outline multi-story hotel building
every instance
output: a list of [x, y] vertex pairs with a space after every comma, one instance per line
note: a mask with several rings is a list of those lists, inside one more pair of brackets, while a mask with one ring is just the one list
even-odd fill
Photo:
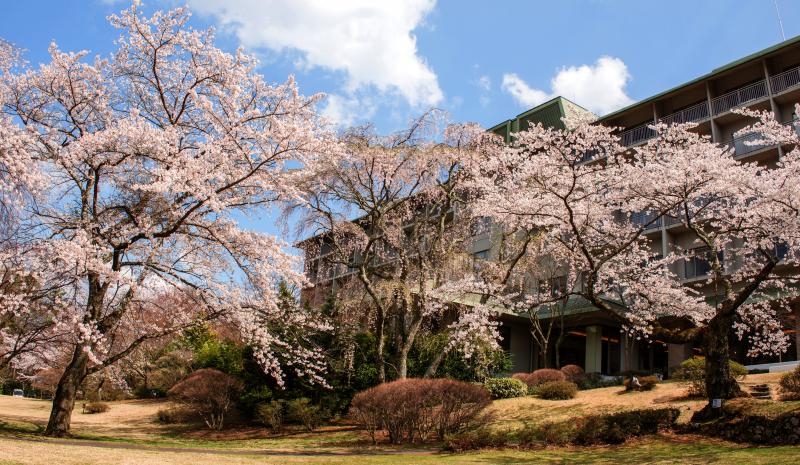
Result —
[[[658, 122], [669, 124], [690, 122], [697, 123], [696, 131], [709, 136], [714, 143], [731, 145], [734, 158], [744, 161], [753, 161], [767, 165], [776, 163], [787, 148], [773, 145], [763, 146], [747, 143], [748, 138], [755, 140], [758, 136], [733, 137], [736, 132], [752, 123], [750, 119], [731, 110], [742, 108], [772, 111], [777, 119], [788, 124], [798, 119], [794, 107], [800, 100], [800, 36], [715, 69], [705, 75], [597, 119], [595, 123], [620, 128], [621, 144], [633, 148], [656, 135], [649, 126]], [[588, 372], [611, 374], [626, 370], [658, 370], [666, 374], [700, 349], [689, 344], [671, 344], [657, 340], [649, 342], [634, 341], [622, 332], [620, 318], [577, 303], [571, 305], [559, 353], [561, 364], [574, 363], [582, 366]], [[647, 232], [655, 256], [665, 256], [676, 248], [695, 250], [694, 259], [674, 264], [672, 270], [687, 286], [705, 281], [710, 269], [701, 249], [677, 219], [661, 218], [652, 224]], [[562, 97], [557, 97], [491, 128], [493, 132], [510, 141], [513, 133], [538, 123], [554, 127], [563, 127], [561, 117], [586, 110]], [[526, 317], [506, 314], [502, 318], [503, 347], [512, 355], [513, 371], [531, 371], [541, 365]], [[782, 357], [747, 358], [745, 348], [736, 348], [734, 357], [746, 365], [800, 360], [800, 305], [787, 311], [786, 331], [791, 337], [791, 347]], [[330, 289], [336, 282], [337, 275], [318, 276], [316, 272], [320, 257], [306, 257], [306, 269], [319, 289]], [[477, 257], [491, 259], [493, 248], [491, 232], [476, 237], [469, 251]]]

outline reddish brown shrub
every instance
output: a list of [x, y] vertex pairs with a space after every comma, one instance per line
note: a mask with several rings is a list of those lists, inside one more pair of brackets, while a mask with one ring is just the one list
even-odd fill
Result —
[[559, 381], [565, 381], [567, 376], [559, 370], [547, 368], [539, 369], [531, 373], [515, 373], [512, 377], [521, 380], [528, 386], [529, 390], [546, 382]]
[[536, 395], [543, 399], [550, 400], [562, 400], [571, 399], [575, 397], [578, 391], [578, 386], [573, 382], [561, 380], [563, 381], [549, 381], [536, 386], [535, 391]]
[[800, 399], [800, 364], [795, 369], [782, 375], [779, 384], [783, 395], [787, 400], [796, 399]]
[[224, 418], [242, 387], [241, 382], [234, 377], [215, 369], [207, 368], [195, 371], [179, 382], [168, 391], [168, 395], [175, 401], [184, 405], [200, 415], [208, 426], [213, 429], [222, 430]]
[[623, 383], [627, 391], [637, 390], [638, 391], [648, 391], [654, 389], [659, 382], [659, 378], [654, 375], [637, 377], [638, 385], [632, 382], [633, 378], [626, 379]]
[[580, 366], [572, 364], [562, 366], [560, 370], [565, 376], [567, 381], [575, 382], [576, 383], [580, 382], [584, 379], [585, 375], [584, 370]]
[[89, 402], [83, 404], [83, 414], [94, 414], [107, 412], [110, 408], [109, 405], [103, 402]]
[[439, 439], [443, 439], [445, 434], [454, 432], [476, 418], [478, 414], [490, 401], [489, 392], [481, 386], [447, 379], [406, 379], [383, 384], [361, 392], [355, 395], [351, 403], [350, 414], [370, 435], [375, 443], [377, 430], [386, 430], [392, 443], [423, 441], [435, 432]]

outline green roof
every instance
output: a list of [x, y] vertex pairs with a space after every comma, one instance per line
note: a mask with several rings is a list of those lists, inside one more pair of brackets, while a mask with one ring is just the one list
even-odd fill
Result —
[[[746, 56], [714, 69], [710, 72], [706, 74], [639, 101], [598, 118], [598, 122], [610, 119], [639, 106], [652, 102], [664, 96], [677, 91], [688, 86], [693, 85], [728, 71], [738, 66], [764, 57], [785, 47], [800, 43], [800, 36], [796, 36], [772, 46]], [[516, 117], [505, 121], [489, 129], [489, 131], [496, 132], [500, 130], [505, 126], [527, 116], [538, 112], [557, 101], [561, 105], [562, 117], [564, 112], [561, 100], [568, 100], [560, 96], [554, 98], [520, 114]]]
[[549, 127], [564, 128], [562, 119], [566, 114], [565, 102], [576, 107], [588, 112], [586, 109], [563, 97], [559, 96], [551, 99], [519, 114], [515, 118], [507, 120], [489, 128], [489, 131], [503, 136], [508, 143], [510, 133], [522, 131], [531, 125], [539, 123]]
[[653, 101], [680, 89], [703, 81], [728, 71], [736, 67], [763, 57], [783, 48], [800, 42], [800, 35], [792, 38], [724, 65], [716, 68], [706, 74], [694, 79], [642, 100], [603, 116], [598, 119], [598, 121], [606, 120], [617, 116], [629, 110]]

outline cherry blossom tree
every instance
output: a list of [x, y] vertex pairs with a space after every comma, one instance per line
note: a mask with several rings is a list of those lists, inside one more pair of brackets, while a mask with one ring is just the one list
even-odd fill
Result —
[[[16, 233], [18, 247], [2, 250], [4, 262], [19, 264], [13, 274], [31, 287], [0, 296], [0, 313], [19, 316], [31, 312], [29, 294], [46, 293], [51, 304], [47, 307], [56, 331], [69, 335], [69, 360], [59, 380], [46, 434], [67, 435], [77, 390], [83, 380], [121, 360], [143, 343], [206, 319], [224, 318], [239, 328], [244, 339], [255, 346], [263, 368], [280, 382], [285, 364], [315, 382], [323, 382], [320, 352], [307, 344], [306, 334], [325, 328], [323, 322], [299, 308], [289, 310], [277, 308], [275, 290], [278, 278], [301, 285], [304, 279], [278, 238], [244, 229], [236, 221], [244, 215], [254, 215], [293, 195], [294, 170], [288, 169], [311, 154], [336, 152], [338, 145], [314, 107], [321, 96], [301, 97], [292, 78], [283, 84], [269, 85], [255, 72], [256, 60], [240, 51], [230, 55], [213, 46], [213, 32], [193, 30], [187, 24], [189, 12], [181, 8], [144, 17], [135, 6], [110, 17], [111, 24], [122, 31], [116, 52], [107, 58], [88, 59], [88, 52], [69, 53], [50, 46], [50, 62], [32, 70], [4, 66], [0, 86], [3, 114], [0, 118], [0, 189], [4, 195], [25, 183], [37, 188], [35, 201], [14, 197], [21, 221]], [[164, 319], [142, 318], [155, 298], [166, 293], [181, 293], [192, 306], [160, 306]], [[0, 64], [8, 63], [12, 55], [4, 51]]]
[[[527, 248], [523, 267], [517, 270], [522, 286], [495, 287], [494, 301], [512, 308], [545, 308], [559, 299], [581, 299], [624, 320], [628, 331], [646, 336], [656, 334], [664, 339], [701, 341], [706, 354], [708, 395], [710, 399], [736, 397], [739, 388], [728, 371], [728, 332], [735, 328], [740, 336], [748, 335], [752, 353], [773, 353], [785, 350], [785, 339], [775, 312], [780, 303], [773, 296], [797, 279], [795, 269], [778, 264], [796, 264], [798, 219], [793, 184], [797, 180], [798, 150], [791, 150], [774, 168], [735, 161], [730, 148], [718, 145], [692, 132], [690, 126], [655, 126], [659, 136], [633, 150], [623, 148], [611, 128], [577, 122], [567, 131], [536, 126], [518, 134], [515, 141], [504, 150], [466, 169], [475, 174], [473, 187], [479, 194], [474, 207], [507, 231], [539, 231], [535, 245]], [[646, 234], [651, 225], [667, 216], [680, 225], [703, 249], [712, 271], [706, 279], [688, 283], [676, 272], [697, 251], [675, 250], [664, 256]], [[750, 129], [786, 147], [797, 143], [796, 133], [759, 113], [760, 122]], [[559, 269], [562, 282], [557, 293], [539, 292], [541, 268], [548, 263]], [[689, 330], [661, 326], [666, 316], [691, 323]]]
[[[317, 292], [336, 292], [338, 304], [359, 313], [370, 308], [370, 325], [375, 332], [378, 376], [381, 381], [387, 380], [384, 355], [388, 335], [395, 348], [394, 359], [397, 377], [406, 378], [408, 371], [408, 355], [420, 333], [433, 322], [442, 323], [444, 314], [455, 302], [443, 298], [441, 287], [461, 278], [465, 271], [471, 268], [471, 261], [465, 254], [474, 221], [465, 207], [470, 194], [464, 187], [466, 173], [459, 168], [463, 160], [481, 155], [480, 146], [489, 137], [475, 125], [452, 125], [440, 132], [442, 117], [436, 112], [431, 112], [416, 120], [407, 130], [385, 137], [376, 136], [369, 127], [350, 130], [343, 138], [348, 153], [346, 157], [319, 157], [312, 164], [313, 180], [307, 185], [304, 199], [293, 209], [302, 211], [301, 231], [312, 234], [313, 238], [304, 242], [307, 257], [322, 256], [320, 260], [307, 263], [307, 268], [319, 281]], [[439, 354], [429, 372], [435, 372], [444, 354]], [[456, 324], [443, 330], [456, 336]], [[448, 342], [443, 353], [454, 346]], [[326, 277], [337, 278], [326, 283]]]

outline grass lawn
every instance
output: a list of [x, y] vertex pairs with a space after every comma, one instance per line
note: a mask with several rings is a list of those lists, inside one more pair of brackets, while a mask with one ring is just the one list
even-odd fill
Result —
[[[156, 412], [167, 405], [165, 401], [144, 400], [112, 402], [110, 412], [92, 415], [81, 414], [79, 405], [73, 415], [73, 438], [69, 440], [44, 439], [40, 434], [49, 413], [50, 402], [0, 396], [0, 465], [13, 464], [178, 464], [267, 464], [300, 463], [323, 464], [381, 464], [390, 463], [413, 464], [442, 463], [487, 464], [542, 463], [633, 464], [645, 463], [800, 464], [800, 447], [753, 447], [697, 436], [681, 436], [669, 434], [632, 441], [622, 446], [581, 448], [572, 447], [531, 450], [504, 449], [456, 454], [444, 453], [436, 444], [397, 446], [384, 445], [372, 446], [365, 433], [349, 425], [328, 426], [311, 433], [295, 430], [282, 435], [270, 435], [265, 428], [246, 427], [214, 432], [195, 427], [163, 425], [156, 422]], [[621, 387], [581, 391], [575, 399], [563, 401], [546, 401], [531, 397], [495, 401], [487, 411], [494, 419], [490, 427], [507, 430], [585, 415], [647, 407], [677, 407], [682, 410], [681, 421], [687, 421], [693, 411], [702, 407], [703, 401], [685, 398], [683, 385], [665, 382], [649, 392], [620, 394]], [[800, 402], [786, 403], [757, 403], [759, 409], [777, 412], [800, 407]], [[746, 384], [775, 383], [779, 376], [767, 374], [748, 376]]]
[[573, 463], [596, 464], [766, 464], [796, 464], [800, 458], [800, 451], [795, 447], [748, 448], [734, 444], [694, 437], [682, 437], [658, 436], [615, 447], [567, 448], [536, 450], [495, 450], [458, 454], [449, 454], [432, 451], [397, 451], [377, 453], [339, 453], [323, 454], [316, 450], [299, 451], [283, 454], [272, 451], [261, 453], [257, 451], [220, 451], [216, 453], [166, 450], [137, 450], [66, 444], [50, 441], [34, 443], [0, 437], [0, 464], [50, 465], [55, 464], [73, 465], [84, 464], [136, 464], [195, 465], [201, 463], [228, 464], [365, 464], [429, 464], [438, 463], [461, 464]]

